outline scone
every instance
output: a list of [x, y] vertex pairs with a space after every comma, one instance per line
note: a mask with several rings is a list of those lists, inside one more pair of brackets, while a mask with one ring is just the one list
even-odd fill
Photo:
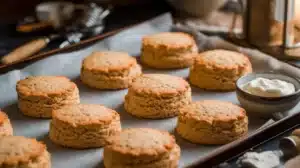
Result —
[[21, 112], [25, 115], [33, 117], [44, 118], [51, 118], [52, 114], [52, 110], [58, 109], [62, 106], [72, 104], [78, 104], [80, 100], [79, 97], [79, 92], [77, 87], [75, 83], [71, 82], [68, 78], [61, 76], [31, 76], [17, 82], [16, 88], [18, 95], [18, 106]]
[[115, 111], [111, 109], [105, 107], [101, 105], [91, 104], [80, 104], [76, 105], [63, 106], [65, 107], [53, 111], [53, 116], [50, 125], [49, 138], [55, 143], [66, 147], [83, 149], [84, 148], [93, 148], [105, 146], [107, 142], [107, 138], [120, 133], [121, 129], [120, 119], [119, 114]]
[[36, 141], [35, 139], [31, 139], [19, 136], [3, 136], [5, 137], [0, 137], [0, 167], [3, 168], [51, 168], [51, 162], [50, 155], [47, 150], [45, 145], [40, 142]]
[[142, 71], [135, 58], [130, 56], [126, 53], [122, 52], [117, 52], [108, 51], [104, 52], [95, 52], [90, 55], [83, 60], [81, 71], [81, 79], [83, 83], [93, 88], [102, 89], [119, 89], [128, 88], [132, 82], [135, 78], [141, 75]]
[[142, 62], [147, 65], [154, 68], [164, 69], [183, 68], [191, 66], [193, 62], [195, 55], [198, 51], [198, 49], [193, 37], [187, 34], [179, 32], [163, 32], [165, 33], [160, 33], [152, 35], [145, 36], [142, 40], [141, 59]]
[[176, 129], [179, 135], [188, 140], [194, 143], [205, 144], [225, 144], [233, 141], [247, 134], [248, 128], [248, 118], [244, 109], [243, 109], [238, 106], [231, 103], [215, 100], [204, 100], [202, 101], [194, 102], [190, 105], [186, 107], [181, 109], [178, 118]]
[[231, 51], [223, 50], [210, 50], [212, 51], [207, 51], [200, 54], [196, 56], [195, 61], [193, 65], [190, 69], [190, 74], [189, 79], [192, 84], [199, 87], [203, 89], [214, 90], [227, 91], [235, 89], [235, 83], [237, 79], [246, 74], [252, 72], [252, 66], [248, 58], [244, 55], [240, 53]]
[[192, 100], [191, 95], [191, 89], [188, 83], [183, 79], [179, 77], [161, 74], [145, 74], [138, 78], [133, 82], [131, 87], [129, 88], [128, 93], [125, 97], [125, 101], [124, 106], [126, 111], [131, 114], [138, 117], [145, 118], [155, 119], [173, 117], [178, 115], [179, 109], [189, 104]]
[[122, 131], [120, 135], [112, 137], [109, 145], [105, 146], [104, 151], [104, 166], [107, 168], [170, 168], [177, 168], [180, 156], [180, 147], [176, 143], [174, 137], [167, 132], [157, 130], [148, 128], [130, 128]]
[[8, 136], [13, 135], [13, 130], [12, 126], [8, 117], [4, 112], [0, 111], [0, 137], [4, 136]]

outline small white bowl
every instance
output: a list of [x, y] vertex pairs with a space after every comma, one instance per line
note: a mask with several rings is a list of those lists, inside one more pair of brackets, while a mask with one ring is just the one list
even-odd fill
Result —
[[[300, 99], [300, 81], [295, 78], [285, 75], [281, 74], [269, 73], [252, 73], [244, 76], [243, 76], [237, 80], [236, 85], [236, 91], [237, 97], [241, 105], [247, 112], [249, 114], [253, 116], [256, 116], [265, 118], [269, 118], [273, 116], [274, 114], [283, 113], [288, 111], [295, 107], [298, 103]], [[296, 92], [292, 94], [279, 97], [264, 97], [251, 94], [243, 90], [242, 86], [247, 83], [257, 78], [260, 77], [270, 79], [277, 79], [285, 81], [293, 84], [295, 87]]]

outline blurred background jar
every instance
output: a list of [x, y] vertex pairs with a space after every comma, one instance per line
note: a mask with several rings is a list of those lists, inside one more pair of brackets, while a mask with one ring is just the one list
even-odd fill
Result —
[[228, 1], [226, 0], [167, 0], [174, 8], [180, 11], [193, 16], [200, 17], [204, 17], [208, 15], [212, 12], [222, 7]]

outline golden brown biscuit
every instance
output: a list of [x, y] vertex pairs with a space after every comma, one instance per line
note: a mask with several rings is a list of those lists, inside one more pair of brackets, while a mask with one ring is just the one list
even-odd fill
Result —
[[53, 111], [53, 116], [52, 120], [50, 124], [50, 129], [49, 136], [52, 141], [57, 144], [68, 147], [75, 148], [87, 148], [102, 147], [107, 143], [107, 139], [112, 136], [120, 133], [121, 129], [120, 118], [119, 114], [115, 111], [111, 109], [105, 107], [101, 105], [89, 104], [79, 104], [73, 105], [65, 106], [57, 110]]
[[143, 118], [148, 118], [152, 119], [161, 118], [173, 117], [177, 115], [179, 111], [179, 109], [191, 103], [191, 89], [188, 83], [183, 79], [179, 77], [169, 75], [159, 74], [145, 74], [135, 80], [132, 85], [129, 89], [125, 99], [124, 107], [127, 112], [135, 116]]
[[4, 112], [0, 111], [0, 137], [4, 136], [8, 136], [13, 135], [13, 130], [12, 126], [8, 117]]
[[37, 141], [36, 140], [18, 136], [3, 136], [5, 137], [0, 137], [0, 167], [3, 168], [51, 168], [51, 163], [50, 154], [48, 153], [45, 145]]
[[118, 168], [122, 167], [133, 168], [177, 168], [180, 156], [180, 147], [176, 143], [174, 137], [167, 132], [157, 130], [148, 128], [132, 128], [123, 130], [118, 136], [112, 137], [109, 145], [105, 146], [104, 151], [104, 164], [106, 168]]
[[179, 135], [188, 140], [194, 143], [207, 144], [225, 144], [233, 141], [247, 134], [248, 128], [248, 118], [246, 114], [245, 110], [231, 103], [215, 100], [202, 100], [204, 101], [193, 102], [192, 104], [181, 109], [178, 118], [177, 125], [176, 129]]
[[101, 89], [119, 89], [128, 88], [134, 79], [142, 74], [141, 67], [137, 63], [135, 58], [128, 55], [128, 53], [120, 52], [107, 51], [105, 52], [95, 52], [90, 55], [83, 60], [81, 71], [81, 78], [82, 82], [91, 87]]
[[46, 118], [51, 118], [52, 111], [59, 108], [64, 105], [77, 104], [80, 102], [79, 97], [79, 92], [76, 84], [71, 81], [67, 78], [62, 76], [31, 76], [17, 82], [17, 86], [16, 87], [18, 95], [18, 104], [19, 108], [23, 114], [29, 116], [33, 117]]
[[141, 58], [142, 62], [153, 68], [167, 69], [172, 68], [182, 68], [189, 67], [193, 62], [195, 55], [198, 51], [197, 46], [193, 38], [189, 35], [184, 33], [178, 32], [163, 32], [165, 33], [160, 33], [152, 35], [145, 36], [142, 41], [142, 51]]
[[250, 62], [248, 58], [244, 55], [240, 53], [231, 51], [223, 50], [212, 50], [201, 53], [197, 56], [196, 55], [195, 61], [193, 65], [190, 69], [190, 74], [189, 78], [191, 83], [192, 84], [201, 88], [211, 90], [234, 90], [237, 79], [246, 74], [252, 72], [252, 67]]

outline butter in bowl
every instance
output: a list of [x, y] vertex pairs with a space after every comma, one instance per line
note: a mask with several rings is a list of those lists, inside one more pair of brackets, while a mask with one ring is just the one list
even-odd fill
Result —
[[236, 89], [237, 97], [242, 107], [246, 109], [247, 113], [250, 115], [259, 117], [266, 118], [274, 117], [274, 114], [285, 113], [294, 108], [298, 103], [300, 99], [300, 81], [295, 78], [286, 75], [273, 73], [252, 73], [241, 77], [237, 80], [236, 85]]

